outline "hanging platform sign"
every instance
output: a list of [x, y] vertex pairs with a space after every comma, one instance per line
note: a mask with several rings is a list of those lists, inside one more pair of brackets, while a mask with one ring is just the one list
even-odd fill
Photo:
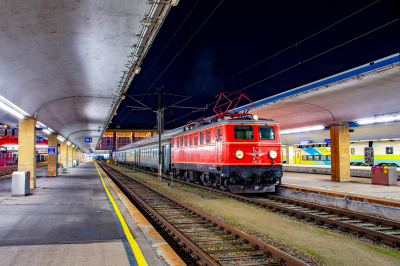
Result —
[[85, 138], [85, 143], [91, 143], [92, 142], [92, 138]]
[[43, 142], [43, 137], [37, 137], [37, 142]]

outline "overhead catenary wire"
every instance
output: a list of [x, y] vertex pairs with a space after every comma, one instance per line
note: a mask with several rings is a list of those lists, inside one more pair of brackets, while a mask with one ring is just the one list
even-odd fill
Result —
[[[296, 64], [276, 73], [260, 80], [249, 85], [237, 91], [241, 92], [249, 88], [267, 80], [271, 78], [289, 70], [305, 63], [320, 56], [340, 47], [349, 43], [355, 40], [367, 35], [393, 23], [400, 20], [400, 19], [396, 19], [391, 21], [372, 30], [358, 36], [350, 40], [336, 46], [323, 52], [304, 60]], [[186, 114], [167, 123], [165, 124], [168, 124], [175, 121], [187, 116], [197, 111], [193, 111], [191, 112]], [[143, 128], [147, 128], [149, 126], [154, 124], [156, 122], [154, 122]], [[213, 104], [217, 101], [215, 101], [210, 103], [207, 105]]]

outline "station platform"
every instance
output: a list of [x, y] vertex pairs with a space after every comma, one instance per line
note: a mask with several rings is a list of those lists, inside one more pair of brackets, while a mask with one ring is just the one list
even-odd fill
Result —
[[277, 190], [277, 194], [281, 196], [285, 196], [339, 208], [347, 209], [388, 218], [393, 219], [400, 220], [400, 180], [397, 181], [397, 186], [371, 185], [371, 178], [359, 177], [351, 177], [351, 181], [347, 182], [337, 182], [331, 181], [330, 175], [322, 174], [296, 173], [294, 172], [284, 172], [282, 180], [282, 184]]
[[[283, 164], [283, 171], [286, 172], [309, 173], [328, 175], [331, 175], [331, 165], [326, 165], [306, 164]], [[371, 178], [371, 167], [369, 166], [350, 166], [350, 176], [355, 177], [367, 177]], [[397, 168], [397, 172], [398, 180], [400, 180], [400, 168]]]
[[[0, 179], [0, 265], [166, 265], [165, 260], [157, 249], [162, 245], [174, 253], [159, 235], [149, 239], [149, 235], [144, 233], [137, 219], [144, 219], [136, 214], [136, 219], [131, 215], [138, 210], [120, 195], [114, 184], [102, 172], [102, 178], [94, 162], [85, 162], [74, 168], [69, 168], [65, 174], [61, 174], [57, 177], [46, 177], [46, 170], [37, 170], [37, 188], [31, 190], [31, 195], [24, 197], [11, 197], [11, 178]], [[146, 232], [159, 234], [147, 223]]]

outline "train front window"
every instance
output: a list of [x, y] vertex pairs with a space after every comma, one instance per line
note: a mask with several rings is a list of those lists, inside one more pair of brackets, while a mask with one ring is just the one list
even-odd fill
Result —
[[253, 139], [253, 127], [251, 126], [236, 126], [235, 125], [234, 130], [235, 139], [243, 140], [249, 139], [247, 140]]
[[275, 131], [274, 127], [259, 126], [259, 138], [263, 140], [275, 140]]

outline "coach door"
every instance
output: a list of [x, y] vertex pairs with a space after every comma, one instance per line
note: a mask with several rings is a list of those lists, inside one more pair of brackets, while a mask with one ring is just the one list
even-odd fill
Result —
[[216, 161], [216, 165], [219, 166], [221, 165], [222, 156], [222, 152], [221, 135], [221, 127], [218, 127], [216, 130], [216, 140], [215, 145], [216, 155], [215, 153]]

